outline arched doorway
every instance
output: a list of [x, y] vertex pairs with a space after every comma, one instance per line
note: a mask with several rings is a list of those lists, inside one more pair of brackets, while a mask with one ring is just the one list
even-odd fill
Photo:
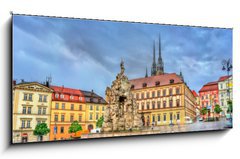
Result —
[[91, 124], [89, 125], [88, 126], [88, 130], [90, 133], [93, 128], [93, 125]]

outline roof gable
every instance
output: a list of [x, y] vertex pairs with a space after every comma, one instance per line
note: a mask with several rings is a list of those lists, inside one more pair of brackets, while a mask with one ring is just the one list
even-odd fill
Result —
[[14, 88], [15, 89], [20, 89], [27, 90], [45, 92], [52, 92], [54, 91], [50, 88], [44, 85], [37, 82], [26, 82], [24, 83], [20, 83], [15, 85]]

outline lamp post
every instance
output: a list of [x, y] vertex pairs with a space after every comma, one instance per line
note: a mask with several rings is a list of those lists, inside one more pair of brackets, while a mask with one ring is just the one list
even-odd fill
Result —
[[[228, 79], [227, 83], [228, 81], [227, 91], [228, 101], [230, 101], [230, 97], [229, 82], [229, 77], [230, 71], [231, 71], [233, 67], [232, 66], [231, 60], [229, 59], [227, 60], [223, 60], [222, 63], [222, 70], [227, 72]], [[231, 116], [231, 113], [230, 114]]]

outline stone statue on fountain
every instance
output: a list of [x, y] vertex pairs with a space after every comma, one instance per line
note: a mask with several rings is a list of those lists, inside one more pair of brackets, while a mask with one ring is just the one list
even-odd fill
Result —
[[111, 87], [107, 87], [105, 92], [108, 105], [106, 109], [105, 110], [104, 117], [104, 121], [102, 129], [103, 132], [120, 131], [137, 130], [141, 129], [142, 125], [141, 115], [138, 112], [138, 110], [136, 102], [131, 92], [131, 85], [126, 75], [124, 75], [125, 68], [124, 67], [124, 63], [122, 59], [121, 62], [120, 66], [121, 70], [116, 77], [116, 80], [113, 81]]

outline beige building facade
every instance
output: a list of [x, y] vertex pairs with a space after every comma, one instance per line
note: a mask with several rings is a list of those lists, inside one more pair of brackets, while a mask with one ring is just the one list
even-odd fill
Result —
[[[42, 84], [35, 82], [22, 82], [24, 83], [20, 83], [13, 86], [13, 103], [12, 130], [12, 143], [16, 143], [35, 142], [39, 140], [37, 136], [33, 135], [33, 132], [37, 124], [43, 122], [47, 124], [47, 125], [49, 129], [50, 123], [50, 119], [52, 95], [53, 90], [46, 86]], [[49, 139], [49, 134], [43, 136], [43, 141], [48, 141]]]

